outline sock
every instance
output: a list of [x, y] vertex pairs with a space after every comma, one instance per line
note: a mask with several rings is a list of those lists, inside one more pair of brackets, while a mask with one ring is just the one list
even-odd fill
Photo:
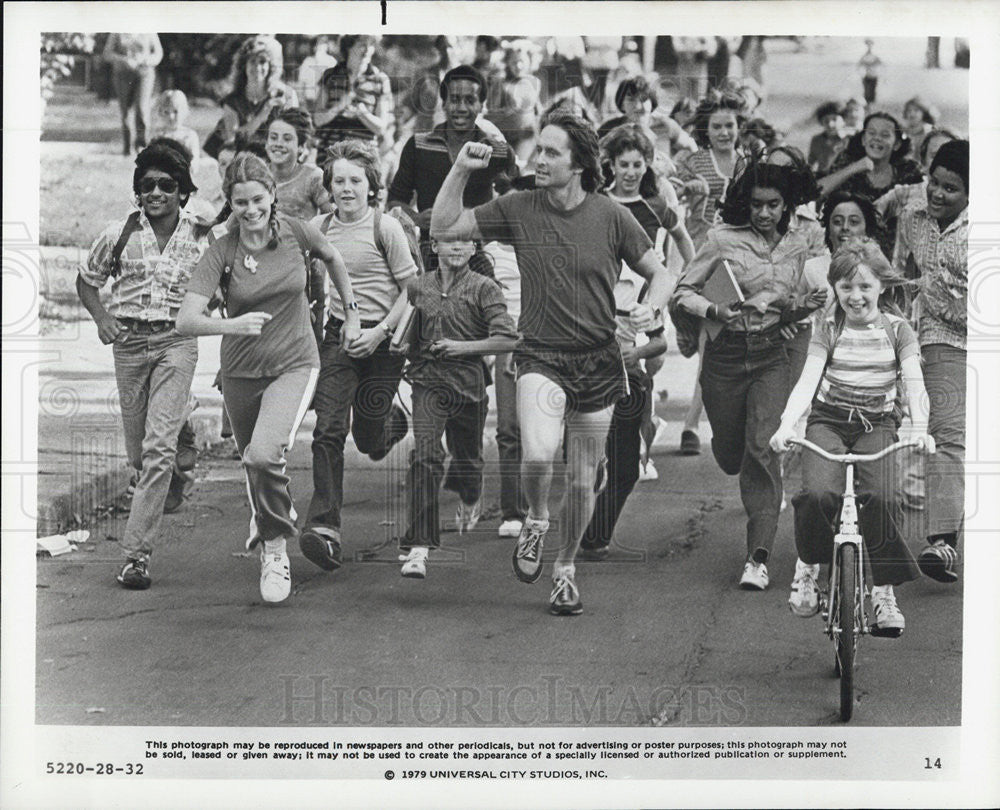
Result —
[[564, 564], [555, 564], [553, 567], [553, 579], [556, 579], [563, 575], [573, 578], [575, 577], [575, 565], [572, 563], [567, 564], [563, 563]]
[[283, 553], [286, 551], [286, 541], [282, 536], [271, 540], [264, 541], [264, 552], [268, 555], [275, 555]]
[[936, 541], [944, 541], [949, 546], [955, 550], [957, 547], [957, 532], [949, 532], [943, 533], [929, 535], [927, 539], [929, 544], [933, 545]]
[[766, 550], [758, 548], [753, 553], [750, 558], [756, 563], [762, 564], [766, 564], [769, 554]]

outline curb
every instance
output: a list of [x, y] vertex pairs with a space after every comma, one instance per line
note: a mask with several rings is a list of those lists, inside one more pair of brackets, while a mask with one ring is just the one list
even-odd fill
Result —
[[[75, 483], [71, 481], [69, 485], [38, 502], [37, 537], [60, 533], [81, 526], [86, 527], [92, 520], [95, 512], [115, 502], [126, 490], [130, 481], [132, 469], [125, 459], [118, 459], [111, 466], [87, 476], [85, 480]], [[200, 450], [207, 449], [220, 443], [221, 409], [198, 409], [191, 415], [191, 422], [195, 432], [196, 447]]]

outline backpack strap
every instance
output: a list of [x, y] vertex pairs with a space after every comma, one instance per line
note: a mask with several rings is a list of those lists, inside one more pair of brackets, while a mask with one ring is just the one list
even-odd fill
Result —
[[[891, 321], [883, 311], [880, 315], [879, 326], [885, 330], [889, 337], [893, 348], [897, 364], [899, 361], [899, 344], [901, 339], [899, 332], [903, 319]], [[827, 357], [827, 364], [831, 361], [837, 343], [844, 328], [844, 323], [838, 328], [834, 325], [834, 330]], [[829, 319], [822, 324], [824, 327], [830, 322]]]
[[133, 211], [127, 218], [122, 231], [118, 239], [111, 252], [109, 276], [118, 277], [121, 272], [121, 257], [127, 244], [133, 233], [140, 231], [141, 227], [139, 222], [141, 211]]
[[384, 240], [381, 228], [382, 218], [382, 213], [378, 206], [374, 207], [373, 226], [373, 233], [375, 245], [388, 266], [388, 252]]

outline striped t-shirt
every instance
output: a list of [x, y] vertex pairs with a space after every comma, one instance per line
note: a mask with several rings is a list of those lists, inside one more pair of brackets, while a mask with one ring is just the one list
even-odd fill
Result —
[[887, 413], [893, 410], [899, 393], [898, 384], [899, 369], [903, 360], [918, 354], [919, 348], [915, 333], [906, 321], [896, 316], [883, 313], [871, 324], [863, 328], [856, 328], [845, 325], [839, 333], [833, 317], [829, 317], [814, 331], [808, 353], [822, 358], [827, 364], [816, 397], [817, 401], [839, 407], [875, 413]]

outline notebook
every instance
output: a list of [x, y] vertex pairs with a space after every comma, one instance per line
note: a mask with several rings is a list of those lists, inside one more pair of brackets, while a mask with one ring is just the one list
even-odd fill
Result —
[[408, 301], [390, 342], [390, 352], [394, 354], [404, 354], [408, 353], [413, 343], [417, 338], [418, 321], [417, 312], [413, 304]]
[[[723, 259], [705, 283], [701, 291], [701, 295], [716, 305], [719, 310], [728, 308], [732, 305], [743, 302], [745, 298], [737, 282], [731, 266], [728, 260]], [[710, 339], [714, 340], [725, 325], [715, 320], [706, 320], [706, 328]]]

